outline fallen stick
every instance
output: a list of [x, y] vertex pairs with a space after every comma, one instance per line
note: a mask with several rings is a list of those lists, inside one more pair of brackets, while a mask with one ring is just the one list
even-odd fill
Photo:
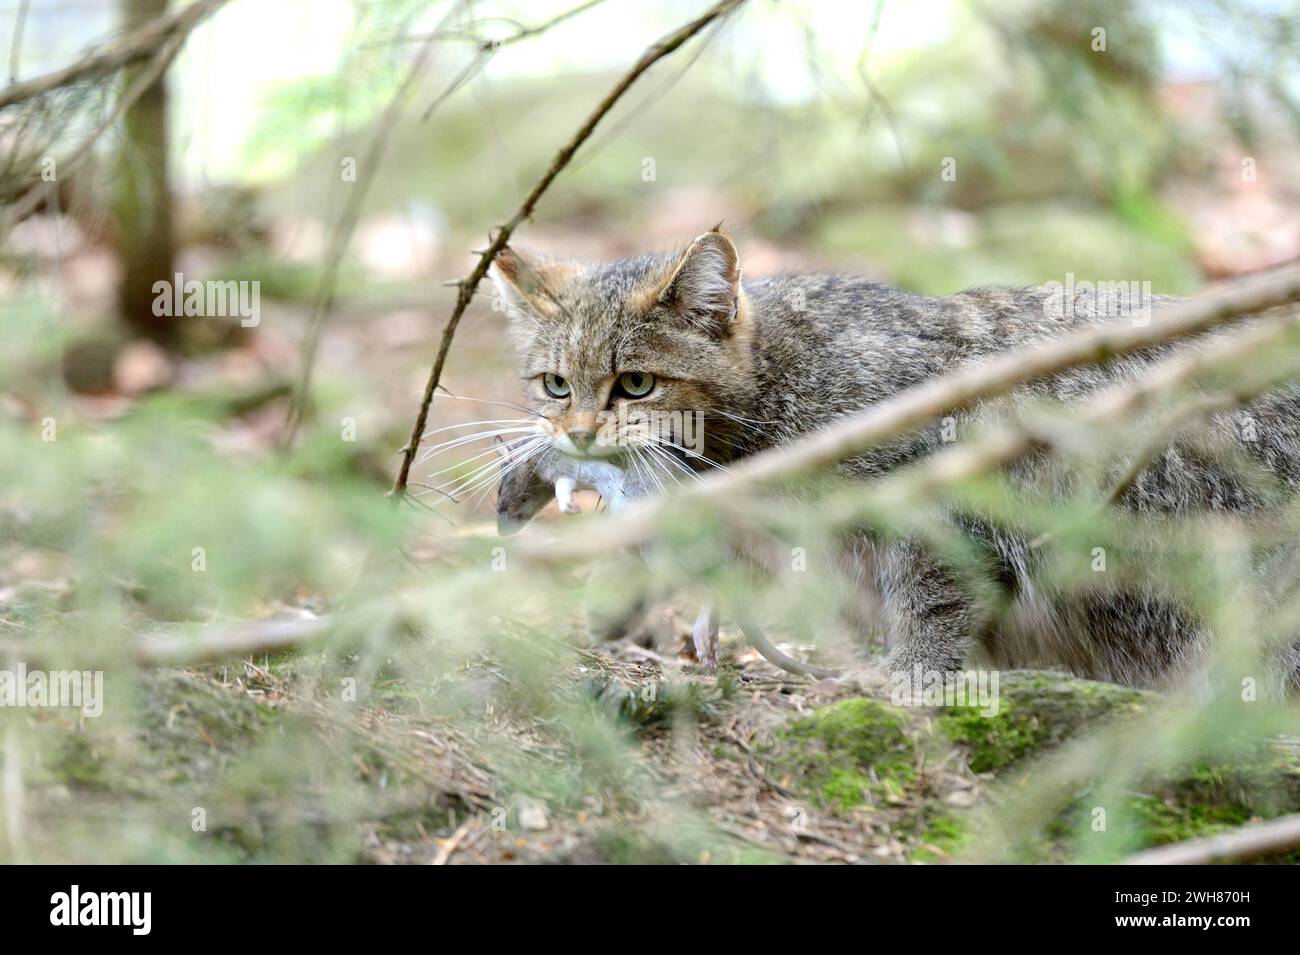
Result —
[[[139, 666], [184, 666], [279, 652], [300, 647], [321, 637], [340, 624], [334, 615], [301, 619], [270, 619], [207, 624], [196, 633], [150, 633], [139, 636], [129, 648], [130, 659]], [[23, 661], [28, 667], [52, 666], [61, 658], [32, 640], [0, 642], [0, 661]]]
[[296, 648], [321, 636], [337, 624], [334, 617], [269, 620], [229, 625], [211, 625], [196, 636], [146, 636], [139, 639], [133, 653], [136, 663], [148, 666], [186, 665], [216, 661], [224, 658], [245, 657]]
[[1257, 824], [1247, 825], [1229, 832], [1162, 846], [1138, 852], [1124, 861], [1125, 865], [1201, 865], [1219, 863], [1245, 862], [1267, 855], [1300, 848], [1300, 814], [1293, 814]]

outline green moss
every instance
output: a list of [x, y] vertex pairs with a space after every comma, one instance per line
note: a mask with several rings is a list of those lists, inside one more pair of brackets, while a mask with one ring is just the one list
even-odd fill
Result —
[[915, 780], [914, 744], [906, 732], [907, 722], [902, 712], [885, 703], [860, 698], [842, 701], [790, 722], [775, 735], [774, 768], [790, 776], [795, 785], [822, 807], [846, 810], [866, 802], [874, 795], [897, 794]]
[[[1071, 798], [1044, 827], [1041, 845], [1027, 839], [1017, 850], [1016, 862], [1063, 861], [1112, 863], [1145, 848], [1203, 837], [1235, 829], [1248, 823], [1300, 810], [1300, 761], [1295, 754], [1244, 741], [1215, 757], [1226, 761], [1196, 763], [1171, 772], [1149, 775], [1121, 793], [1096, 788], [1088, 796]], [[1103, 830], [1093, 829], [1095, 812], [1106, 809], [1110, 824]], [[1299, 854], [1269, 858], [1273, 862], [1294, 861]]]
[[1053, 674], [1023, 673], [1003, 673], [999, 688], [999, 705], [996, 714], [986, 716], [981, 709], [968, 707], [954, 708], [937, 717], [936, 726], [948, 739], [968, 747], [970, 755], [969, 765], [976, 773], [997, 771], [1029, 755], [1054, 747], [1091, 724], [1123, 714], [1141, 712], [1147, 697], [1141, 692], [1105, 683], [1065, 679]]
[[1146, 846], [1183, 841], [1236, 828], [1250, 821], [1250, 812], [1235, 804], [1214, 805], [1198, 804], [1184, 805], [1150, 796], [1140, 796], [1133, 800], [1131, 808], [1138, 822], [1142, 844]]
[[949, 861], [955, 855], [969, 842], [970, 836], [968, 825], [962, 818], [945, 813], [931, 819], [919, 840], [920, 844], [911, 854], [912, 861], [921, 862], [936, 862]]
[[1241, 751], [1235, 764], [1197, 764], [1176, 779], [1157, 786], [1155, 795], [1138, 795], [1132, 800], [1130, 808], [1137, 820], [1142, 844], [1146, 846], [1186, 840], [1238, 827], [1256, 818], [1269, 818], [1300, 809], [1300, 761], [1293, 753]]

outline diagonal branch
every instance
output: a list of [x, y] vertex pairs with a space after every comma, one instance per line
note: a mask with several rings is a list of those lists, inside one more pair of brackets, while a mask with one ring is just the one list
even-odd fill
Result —
[[522, 222], [531, 216], [538, 201], [617, 102], [639, 78], [657, 62], [675, 51], [711, 23], [729, 14], [746, 0], [721, 0], [701, 16], [663, 37], [646, 49], [638, 60], [600, 103], [583, 125], [557, 154], [551, 165], [509, 220], [495, 230], [495, 235], [468, 276], [457, 282], [458, 294], [452, 313], [444, 329], [408, 442], [402, 450], [402, 462], [391, 492], [399, 500], [404, 497], [412, 465], [420, 446], [434, 394], [439, 385], [450, 347], [459, 323], [492, 262]]

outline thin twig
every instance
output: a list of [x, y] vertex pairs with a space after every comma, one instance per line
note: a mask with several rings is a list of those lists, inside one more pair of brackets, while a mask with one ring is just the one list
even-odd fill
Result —
[[[400, 86], [377, 121], [374, 134], [363, 158], [363, 174], [349, 193], [344, 210], [333, 232], [324, 268], [314, 301], [312, 314], [303, 348], [301, 374], [289, 406], [284, 430], [279, 441], [282, 447], [290, 446], [305, 415], [321, 331], [325, 320], [332, 309], [337, 290], [337, 279], [343, 258], [350, 244], [370, 187], [376, 178], [377, 168], [382, 161], [409, 94], [428, 68], [437, 38], [432, 35], [422, 46]], [[458, 4], [446, 15], [449, 20], [459, 9]]]
[[408, 442], [402, 450], [403, 457], [400, 469], [390, 493], [400, 499], [405, 493], [412, 465], [420, 446], [435, 391], [439, 384], [454, 335], [461, 319], [492, 262], [508, 242], [515, 229], [532, 214], [537, 202], [621, 97], [651, 66], [680, 47], [713, 21], [727, 15], [746, 0], [721, 0], [700, 17], [672, 32], [648, 47], [634, 65], [605, 97], [582, 126], [559, 152], [548, 169], [509, 220], [495, 230], [495, 235], [468, 276], [459, 282], [456, 303], [444, 329]]
[[[441, 39], [460, 39], [474, 42], [482, 52], [492, 51], [541, 34], [562, 23], [604, 2], [604, 0], [587, 0], [582, 3], [547, 20], [531, 26], [517, 25], [516, 32], [499, 39], [488, 39], [472, 32], [463, 31], [437, 31], [431, 34], [415, 35], [403, 39], [407, 41], [420, 40], [432, 38]], [[494, 20], [500, 20], [505, 18], [487, 18]]]
[[475, 42], [477, 48], [475, 57], [461, 69], [442, 93], [438, 95], [426, 109], [421, 118], [422, 122], [427, 121], [438, 107], [482, 71], [495, 53], [504, 48], [520, 41], [537, 36], [599, 4], [605, 0], [590, 0], [576, 7], [561, 13], [550, 19], [530, 27], [518, 25], [515, 33], [500, 39], [486, 39], [472, 33], [453, 31], [436, 31], [427, 37], [432, 38], [471, 40]]
[[11, 44], [8, 82], [12, 85], [17, 83], [17, 79], [25, 26], [30, 5], [30, 0], [22, 0], [18, 12], [13, 30], [13, 36]]

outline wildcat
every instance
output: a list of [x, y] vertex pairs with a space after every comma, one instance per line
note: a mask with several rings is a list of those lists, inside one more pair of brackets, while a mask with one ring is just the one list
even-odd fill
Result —
[[[669, 475], [698, 472], [800, 437], [926, 380], [1004, 350], [1022, 348], [1090, 323], [1124, 319], [1083, 298], [1063, 301], [1059, 288], [974, 289], [938, 298], [909, 293], [852, 276], [828, 274], [784, 275], [743, 282], [737, 246], [717, 227], [694, 240], [684, 251], [589, 264], [551, 262], [507, 247], [491, 270], [541, 436], [559, 454], [586, 459], [637, 460]], [[1107, 591], [1084, 595], [1059, 593], [1034, 578], [1035, 556], [1031, 533], [954, 514], [952, 518], [987, 555], [987, 579], [972, 582], [916, 538], [889, 539], [863, 532], [846, 541], [843, 558], [872, 596], [888, 646], [887, 670], [953, 671], [975, 656], [1001, 667], [1060, 667], [1081, 676], [1138, 686], [1163, 685], [1193, 669], [1209, 635], [1192, 613], [1139, 582], [1114, 581]], [[1242, 518], [1275, 503], [1239, 474], [1180, 438], [1152, 457], [1116, 503], [1130, 512], [1160, 520], [1179, 515], [1211, 514]], [[1274, 391], [1247, 406], [1256, 438], [1244, 441], [1233, 414], [1216, 415], [1201, 426], [1202, 436], [1230, 447], [1266, 472], [1285, 498], [1300, 486], [1300, 397], [1294, 388]], [[1108, 385], [1137, 378], [1166, 348], [1060, 374], [1017, 390], [1010, 403], [1043, 398], [1076, 403]], [[943, 448], [941, 429], [932, 426], [899, 437], [840, 464], [846, 476], [870, 481]], [[673, 414], [698, 414], [704, 421], [701, 448], [693, 453], [645, 419]], [[1067, 477], [1032, 459], [1014, 469], [1019, 480], [1048, 486]], [[958, 432], [996, 416], [998, 403], [991, 401], [954, 416]], [[1295, 686], [1300, 650], [1281, 650], [1281, 679]], [[1279, 572], [1293, 582], [1295, 570], [1286, 556]]]

